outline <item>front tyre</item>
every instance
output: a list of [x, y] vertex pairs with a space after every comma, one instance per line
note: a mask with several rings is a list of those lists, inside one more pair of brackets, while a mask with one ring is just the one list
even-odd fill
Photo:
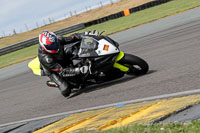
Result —
[[128, 70], [127, 74], [131, 75], [133, 74], [139, 76], [137, 75], [142, 75], [147, 73], [149, 69], [149, 67], [146, 61], [145, 61], [141, 58], [134, 55], [129, 54], [125, 53], [124, 57], [119, 61], [120, 65], [122, 63], [124, 65], [128, 67], [129, 67], [129, 72]]

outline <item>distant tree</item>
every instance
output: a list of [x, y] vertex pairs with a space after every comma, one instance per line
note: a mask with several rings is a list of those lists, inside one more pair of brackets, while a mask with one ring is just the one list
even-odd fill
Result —
[[28, 26], [25, 24], [26, 31], [29, 31]]
[[71, 11], [69, 12], [71, 17], [73, 16], [72, 12]]
[[36, 27], [39, 28], [39, 25], [37, 21], [36, 23]]
[[113, 4], [113, 0], [110, 0], [110, 3]]
[[4, 38], [6, 36], [4, 31], [2, 31], [3, 35]]
[[46, 24], [45, 19], [43, 19], [43, 22], [45, 26]]
[[15, 29], [13, 29], [13, 35], [16, 35], [17, 34]]
[[101, 0], [100, 3], [100, 7], [103, 7], [103, 4]]

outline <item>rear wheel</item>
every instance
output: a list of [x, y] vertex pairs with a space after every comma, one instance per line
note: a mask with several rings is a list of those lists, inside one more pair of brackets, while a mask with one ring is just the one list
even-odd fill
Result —
[[145, 61], [141, 58], [134, 55], [128, 54], [125, 53], [124, 57], [118, 62], [121, 63], [124, 65], [129, 67], [129, 71], [126, 73], [131, 75], [133, 74], [138, 75], [142, 75], [147, 73], [149, 69], [149, 67], [146, 61]]

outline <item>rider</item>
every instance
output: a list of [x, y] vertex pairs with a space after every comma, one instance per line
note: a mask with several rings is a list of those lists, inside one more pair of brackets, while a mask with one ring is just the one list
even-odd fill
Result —
[[[43, 31], [39, 36], [39, 41], [38, 54], [39, 60], [41, 64], [41, 67], [46, 75], [49, 76], [50, 79], [57, 84], [60, 91], [63, 96], [67, 96], [71, 93], [71, 89], [69, 87], [68, 81], [64, 78], [63, 77], [73, 76], [77, 75], [81, 73], [87, 73], [89, 69], [88, 66], [84, 66], [75, 68], [72, 67], [72, 61], [69, 59], [72, 54], [73, 51], [65, 48], [66, 45], [70, 43], [75, 43], [73, 42], [81, 41], [83, 33], [77, 33], [70, 35], [67, 37], [58, 36], [54, 33], [49, 31]], [[91, 34], [91, 32], [85, 32], [84, 35]]]

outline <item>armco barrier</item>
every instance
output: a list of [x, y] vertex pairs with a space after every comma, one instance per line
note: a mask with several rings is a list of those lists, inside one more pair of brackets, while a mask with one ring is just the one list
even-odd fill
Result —
[[27, 47], [38, 43], [38, 37], [34, 37], [36, 38], [33, 38], [29, 40], [24, 41], [19, 43], [14, 44], [0, 49], [0, 56], [14, 51]]
[[[110, 15], [102, 18], [85, 23], [83, 23], [76, 25], [63, 29], [54, 32], [59, 35], [63, 35], [71, 33], [85, 28], [85, 27], [89, 27], [89, 26], [98, 24], [114, 19], [129, 15], [129, 12], [127, 15], [127, 10], [131, 13], [137, 12], [145, 9], [159, 5], [173, 0], [156, 0], [144, 4], [137, 7], [132, 8], [130, 9], [126, 9], [126, 10], [113, 14]], [[2, 48], [0, 48], [0, 56], [6, 54], [23, 48], [26, 47], [33, 45], [38, 43], [38, 37], [36, 37], [29, 40], [28, 40], [15, 44]]]
[[[39, 41], [38, 42], [38, 37], [37, 37], [30, 39], [22, 42], [11, 45], [0, 49], [0, 56], [14, 51], [27, 47], [37, 44]], [[85, 24], [83, 23], [76, 25], [63, 29], [56, 31], [54, 32], [59, 35], [63, 35], [71, 33], [85, 28]]]

